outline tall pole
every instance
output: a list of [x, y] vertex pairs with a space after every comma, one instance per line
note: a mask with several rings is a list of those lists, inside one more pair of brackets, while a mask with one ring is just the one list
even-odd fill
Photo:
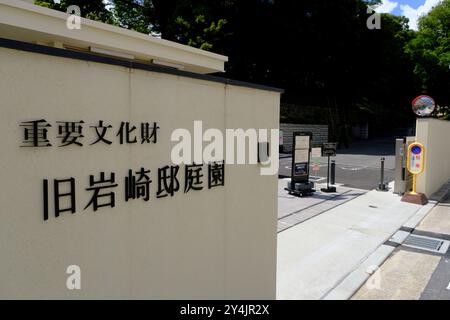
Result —
[[417, 183], [416, 179], [417, 175], [415, 174], [413, 174], [413, 181], [412, 190], [411, 194], [416, 195], [417, 193], [416, 189]]
[[[335, 156], [335, 146], [332, 146], [328, 151], [328, 148], [326, 153], [325, 153], [328, 158], [327, 169], [327, 186], [326, 188], [322, 188], [321, 191], [325, 193], [333, 193], [337, 192], [336, 189], [336, 187], [330, 187], [330, 180], [332, 180], [332, 182], [334, 185], [334, 179], [335, 178], [331, 179], [330, 175], [330, 170], [331, 172], [330, 165], [330, 160], [332, 155]], [[333, 160], [333, 164], [332, 168], [335, 168], [335, 163]], [[333, 149], [330, 149], [334, 147], [334, 151]]]
[[327, 189], [329, 189], [329, 185], [330, 171], [330, 156], [328, 156], [328, 165], [327, 170], [328, 168], [327, 177]]

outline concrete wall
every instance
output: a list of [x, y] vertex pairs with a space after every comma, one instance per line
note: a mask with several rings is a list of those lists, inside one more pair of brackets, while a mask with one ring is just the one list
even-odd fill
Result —
[[[170, 156], [173, 145], [170, 141], [171, 132], [177, 128], [192, 129], [194, 120], [203, 120], [205, 128], [278, 128], [279, 110], [279, 93], [172, 75], [8, 49], [0, 48], [0, 133], [1, 139], [0, 178], [0, 298], [60, 298], [231, 299], [274, 299], [276, 282], [277, 176], [260, 176], [260, 166], [226, 166], [224, 187], [183, 194], [183, 188], [173, 197], [156, 199], [157, 169], [171, 163]], [[85, 121], [85, 130], [100, 120], [113, 125], [116, 131], [121, 120], [135, 123], [157, 121], [160, 128], [158, 143], [150, 145], [120, 145], [114, 135], [108, 136], [115, 143], [89, 146], [87, 142], [83, 147], [20, 148], [24, 134], [19, 122], [43, 118], [53, 125], [48, 137], [57, 142], [56, 121]], [[65, 213], [56, 219], [50, 212], [50, 219], [44, 222], [42, 212], [43, 202], [42, 181], [66, 177], [76, 177], [77, 210], [75, 214]], [[116, 172], [116, 208], [84, 209], [91, 195], [86, 189], [91, 174], [98, 175], [100, 171]], [[137, 170], [142, 167], [151, 169], [152, 189], [150, 202], [140, 200], [124, 201], [124, 179], [128, 169]], [[82, 290], [66, 289], [66, 268], [70, 265], [80, 265]]]
[[429, 197], [450, 179], [450, 121], [446, 121], [434, 119], [417, 119], [416, 136], [416, 141], [422, 143], [425, 147], [426, 151], [425, 170], [417, 179], [417, 188], [418, 192], [426, 194]]
[[283, 132], [283, 152], [291, 152], [292, 150], [293, 132], [313, 132], [313, 137], [312, 146], [319, 146], [324, 143], [328, 142], [328, 125], [314, 125], [292, 124], [287, 124], [281, 123], [280, 128]]

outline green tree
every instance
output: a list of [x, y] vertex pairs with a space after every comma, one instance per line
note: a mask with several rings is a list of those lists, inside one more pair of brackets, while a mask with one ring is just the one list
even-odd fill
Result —
[[226, 29], [227, 20], [218, 13], [223, 9], [228, 9], [232, 7], [235, 0], [221, 0], [217, 1], [199, 0], [109, 0], [106, 5], [103, 0], [63, 0], [58, 4], [51, 0], [36, 0], [35, 4], [65, 12], [69, 5], [79, 5], [83, 17], [116, 25], [132, 30], [160, 37], [206, 50], [223, 51], [220, 45], [228, 34]]
[[427, 15], [422, 17], [419, 21], [419, 29], [415, 38], [411, 40], [406, 49], [408, 53], [416, 63], [415, 70], [416, 75], [420, 78], [423, 92], [432, 95], [441, 107], [441, 111], [445, 117], [450, 118], [450, 20], [450, 0], [444, 0], [432, 9]]
[[230, 6], [232, 1], [183, 0], [112, 0], [112, 10], [116, 19], [120, 26], [137, 31], [145, 33], [159, 36], [163, 38], [207, 50], [221, 51], [218, 45], [226, 36], [226, 32], [225, 28], [227, 20], [215, 14], [215, 7], [220, 6], [224, 4]]
[[[109, 0], [108, 10], [99, 0], [96, 6], [82, 9], [83, 14], [97, 14], [106, 10], [112, 22], [119, 26], [229, 56], [225, 74], [220, 75], [240, 80], [276, 86], [285, 89], [282, 101], [290, 104], [332, 108], [336, 122], [364, 121], [353, 117], [369, 119], [384, 118], [378, 122], [386, 126], [386, 117], [396, 124], [397, 115], [406, 114], [404, 107], [408, 108], [412, 96], [416, 93], [412, 62], [405, 53], [404, 46], [414, 34], [408, 30], [406, 18], [383, 14], [381, 30], [368, 30], [367, 21], [371, 13], [367, 10], [369, 5], [378, 4], [381, 0], [343, 0], [337, 1], [321, 0]], [[63, 11], [64, 7], [52, 6]]]
[[366, 31], [363, 41], [364, 50], [366, 57], [366, 67], [360, 69], [359, 79], [363, 79], [364, 83], [360, 87], [360, 91], [356, 93], [357, 99], [356, 108], [366, 114], [370, 122], [376, 121], [381, 127], [394, 127], [399, 125], [399, 120], [405, 120], [403, 126], [407, 126], [413, 115], [410, 108], [410, 102], [420, 88], [418, 81], [413, 71], [414, 63], [405, 52], [405, 47], [414, 36], [414, 32], [408, 28], [408, 18], [385, 14], [381, 14], [381, 29]]

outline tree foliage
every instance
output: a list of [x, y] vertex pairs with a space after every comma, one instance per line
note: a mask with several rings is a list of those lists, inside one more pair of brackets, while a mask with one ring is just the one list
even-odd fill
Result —
[[112, 11], [120, 26], [137, 31], [160, 36], [165, 39], [171, 40], [206, 50], [210, 50], [221, 51], [216, 45], [226, 36], [224, 29], [228, 21], [215, 13], [219, 7], [226, 8], [233, 4], [232, 0], [224, 1], [190, 0], [112, 0], [113, 7]]
[[414, 38], [407, 46], [406, 50], [415, 63], [415, 67], [414, 71], [420, 80], [424, 93], [428, 93], [435, 98], [442, 108], [441, 111], [446, 117], [450, 117], [450, 24], [450, 0], [444, 0], [430, 11], [428, 15], [422, 17], [419, 21], [419, 30]]
[[81, 5], [82, 15], [130, 29], [229, 56], [225, 76], [241, 80], [276, 86], [285, 89], [282, 101], [292, 104], [325, 107], [333, 111], [338, 122], [343, 123], [360, 120], [351, 117], [372, 121], [382, 117], [381, 125], [398, 125], [398, 120], [410, 113], [410, 100], [422, 92], [421, 86], [448, 105], [449, 71], [450, 57], [449, 52], [450, 0], [445, 0], [428, 15], [420, 20], [420, 29], [417, 34], [408, 29], [408, 19], [387, 14], [381, 15], [381, 30], [370, 30], [366, 25], [371, 13], [367, 6], [379, 4], [380, 0], [185, 0], [110, 0], [106, 8], [102, 1], [62, 0], [60, 5], [53, 5], [51, 0], [37, 2], [64, 11], [68, 3]]

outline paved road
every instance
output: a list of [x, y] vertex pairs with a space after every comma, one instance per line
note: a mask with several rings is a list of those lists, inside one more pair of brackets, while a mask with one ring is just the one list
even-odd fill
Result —
[[[395, 137], [389, 139], [368, 141], [366, 142], [354, 142], [349, 149], [344, 149], [338, 150], [338, 156], [331, 159], [336, 161], [336, 183], [342, 184], [347, 187], [368, 190], [376, 189], [380, 181], [380, 161], [381, 157], [386, 157], [385, 168], [385, 181], [388, 182], [394, 180], [395, 172]], [[279, 175], [282, 177], [289, 177], [291, 172], [291, 157], [287, 157], [282, 155], [280, 159], [280, 164]], [[327, 177], [327, 158], [313, 159], [318, 164], [320, 169], [317, 173], [313, 173], [313, 176], [323, 177]]]

